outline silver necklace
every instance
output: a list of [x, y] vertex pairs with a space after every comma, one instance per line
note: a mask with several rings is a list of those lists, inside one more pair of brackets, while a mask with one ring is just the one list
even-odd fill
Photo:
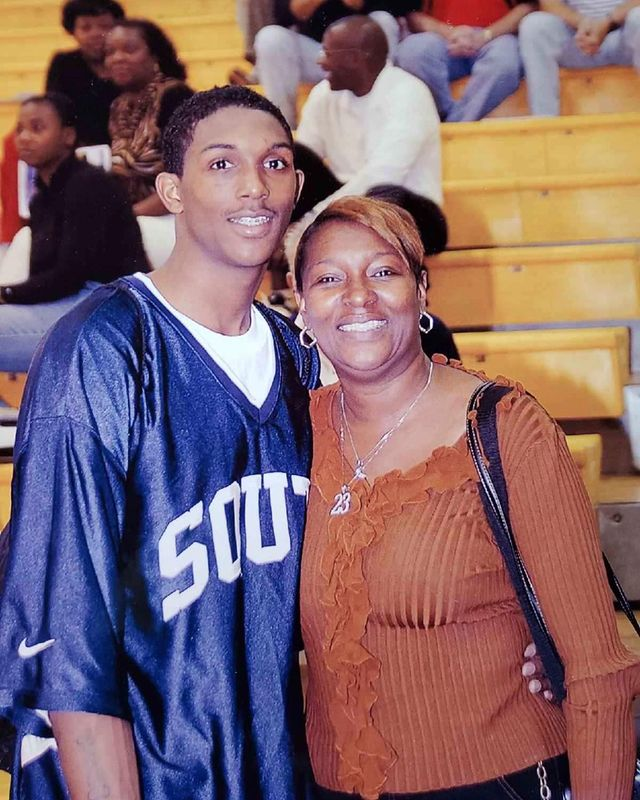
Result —
[[350, 486], [357, 480], [366, 480], [365, 468], [381, 450], [392, 436], [400, 427], [428, 389], [432, 380], [433, 370], [433, 362], [429, 361], [429, 372], [425, 384], [408, 407], [393, 426], [383, 434], [365, 456], [361, 458], [358, 454], [346, 415], [344, 401], [344, 393], [340, 389], [340, 411], [341, 417], [339, 434], [342, 471], [344, 475], [345, 461], [344, 447], [346, 430], [355, 458], [355, 466], [353, 475], [349, 481], [343, 484], [340, 490], [334, 497], [334, 504], [330, 512], [331, 516], [343, 515], [349, 512], [351, 505], [351, 495]]

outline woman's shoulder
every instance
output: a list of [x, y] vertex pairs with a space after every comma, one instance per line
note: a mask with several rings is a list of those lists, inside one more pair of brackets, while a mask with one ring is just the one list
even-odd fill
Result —
[[[462, 362], [450, 359], [440, 355], [434, 355], [432, 359], [434, 363], [444, 365], [453, 369], [458, 377], [457, 382], [464, 382], [470, 396], [477, 385], [492, 382], [499, 387], [503, 387], [506, 391], [496, 404], [497, 418], [497, 427], [501, 445], [508, 442], [522, 452], [536, 442], [552, 440], [556, 437], [559, 429], [557, 424], [533, 395], [529, 393], [524, 385], [516, 379], [501, 375], [490, 378], [485, 372], [465, 367]], [[475, 412], [470, 410], [470, 420], [474, 420]]]

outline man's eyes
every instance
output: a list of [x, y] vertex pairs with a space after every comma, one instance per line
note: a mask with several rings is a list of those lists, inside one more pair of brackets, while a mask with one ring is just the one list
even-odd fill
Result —
[[267, 159], [264, 163], [267, 168], [271, 170], [282, 170], [288, 168], [288, 162], [284, 158], [278, 157], [272, 157]]
[[210, 164], [210, 169], [218, 171], [225, 170], [233, 166], [229, 160], [225, 159], [217, 159]]

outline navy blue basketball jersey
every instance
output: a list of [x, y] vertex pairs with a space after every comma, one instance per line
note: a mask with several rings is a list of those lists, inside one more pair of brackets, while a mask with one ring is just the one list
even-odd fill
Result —
[[[286, 800], [303, 797], [305, 752], [298, 661], [298, 575], [312, 453], [307, 390], [317, 384], [318, 358], [300, 347], [289, 322], [259, 306], [273, 332], [277, 371], [269, 396], [260, 408], [254, 407], [184, 327], [138, 280], [129, 277], [97, 290], [53, 328], [40, 347], [29, 376], [16, 439], [9, 563], [0, 611], [0, 706], [22, 709], [73, 710], [123, 717], [132, 721], [143, 797], [158, 800]], [[22, 786], [32, 787], [29, 768], [46, 778], [45, 762], [36, 757], [23, 767]], [[43, 786], [19, 797], [58, 797]], [[43, 746], [42, 758], [53, 759], [55, 748]]]

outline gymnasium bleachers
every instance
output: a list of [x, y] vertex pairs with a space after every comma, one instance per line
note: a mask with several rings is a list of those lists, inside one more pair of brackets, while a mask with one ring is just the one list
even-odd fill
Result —
[[[640, 318], [640, 161], [640, 79], [631, 68], [615, 67], [598, 70], [562, 72], [562, 118], [499, 117], [527, 114], [525, 85], [483, 122], [442, 125], [445, 206], [451, 230], [450, 250], [429, 262], [431, 307], [453, 328], [464, 362], [491, 375], [506, 374], [522, 381], [560, 420], [618, 420], [624, 412], [624, 387], [632, 381], [628, 331]], [[196, 90], [225, 82], [229, 69], [242, 65], [242, 40], [235, 22], [235, 0], [126, 0], [128, 14], [154, 18], [170, 33], [189, 69], [189, 81]], [[19, 94], [41, 91], [51, 52], [74, 44], [59, 28], [59, 0], [3, 0], [0, 36], [0, 136], [14, 126]], [[601, 520], [617, 504], [640, 505], [640, 479], [634, 475], [600, 478], [603, 441], [597, 434], [569, 436], [569, 443], [595, 504], [601, 502]], [[11, 464], [0, 462], [0, 529], [8, 517]], [[0, 399], [17, 408], [23, 385], [10, 376], [0, 375]], [[8, 792], [0, 773], [0, 799]]]
[[[596, 332], [546, 331], [543, 336], [522, 331], [490, 332], [494, 327], [554, 325], [627, 325], [640, 317], [640, 223], [636, 210], [640, 205], [640, 150], [634, 144], [639, 128], [640, 79], [631, 69], [619, 67], [600, 70], [562, 71], [562, 117], [556, 119], [496, 118], [476, 123], [444, 124], [442, 130], [445, 205], [451, 231], [450, 250], [431, 262], [431, 304], [450, 325], [459, 330], [458, 343], [470, 363], [509, 373], [526, 376], [529, 387], [547, 401], [558, 416], [617, 416], [622, 410], [622, 385], [628, 381], [629, 359], [613, 343], [622, 335], [613, 328]], [[189, 69], [189, 79], [196, 89], [224, 82], [229, 68], [242, 65], [242, 39], [235, 21], [235, 0], [184, 0], [178, 12], [173, 0], [129, 0], [128, 14], [153, 17], [169, 31]], [[16, 115], [15, 93], [40, 90], [51, 51], [73, 45], [59, 27], [59, 0], [3, 0], [3, 12], [0, 114], [0, 133], [11, 128]], [[581, 364], [606, 364], [610, 386], [599, 376], [601, 389], [560, 398], [570, 379], [558, 382], [557, 375], [570, 360], [576, 381]], [[527, 112], [524, 84], [493, 116]], [[545, 353], [536, 353], [529, 343], [546, 348]], [[537, 374], [548, 376], [538, 387]]]

